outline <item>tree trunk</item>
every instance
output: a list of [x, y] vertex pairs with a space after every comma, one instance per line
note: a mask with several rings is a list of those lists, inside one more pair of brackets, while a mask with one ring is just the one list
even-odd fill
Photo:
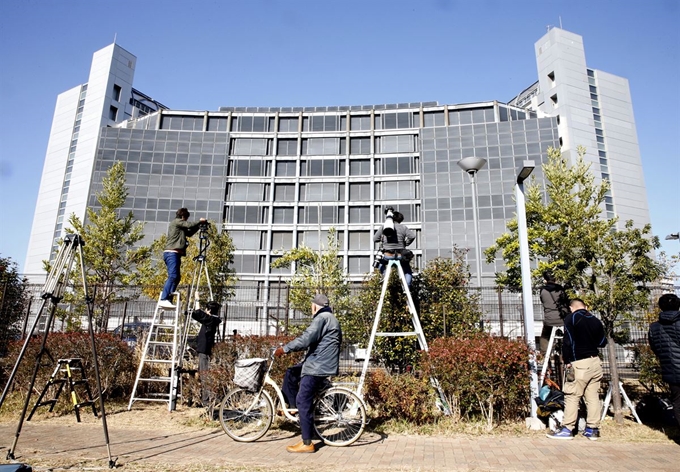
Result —
[[614, 413], [614, 418], [617, 424], [622, 425], [624, 420], [623, 416], [621, 398], [621, 393], [619, 387], [619, 377], [616, 354], [615, 351], [615, 342], [610, 333], [607, 336], [608, 346], [608, 354], [611, 377], [611, 403]]

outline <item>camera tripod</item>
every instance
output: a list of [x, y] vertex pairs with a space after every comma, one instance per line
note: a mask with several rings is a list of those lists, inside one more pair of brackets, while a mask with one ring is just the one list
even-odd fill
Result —
[[206, 263], [207, 257], [207, 251], [211, 244], [208, 235], [207, 226], [200, 228], [199, 237], [199, 254], [193, 259], [198, 263], [195, 268], [192, 277], [192, 281], [189, 290], [182, 328], [181, 335], [181, 341], [178, 352], [179, 357], [178, 362], [179, 368], [181, 369], [183, 360], [187, 349], [189, 330], [192, 318], [190, 313], [191, 309], [190, 305], [193, 301], [198, 299], [198, 295], [202, 282], [203, 278], [205, 278], [210, 296], [210, 300], [213, 300], [213, 293], [208, 268]]
[[67, 234], [64, 239], [46, 280], [41, 297], [43, 302], [27, 336], [11, 373], [0, 400], [1, 407], [9, 391], [32, 336], [49, 301], [51, 305], [40, 348], [36, 356], [34, 368], [13, 443], [7, 454], [7, 460], [15, 459], [14, 453], [21, 431], [43, 356], [47, 355], [54, 363], [54, 360], [46, 347], [46, 342], [52, 326], [57, 307], [63, 296], [77, 251], [79, 257], [83, 288], [88, 314], [88, 328], [93, 358], [93, 362], [105, 440], [107, 448], [109, 468], [114, 468], [116, 459], [112, 459], [104, 403], [102, 395], [101, 381], [98, 364], [98, 360], [93, 328], [93, 312], [94, 300], [89, 295], [86, 279], [82, 247], [85, 243], [79, 234]]

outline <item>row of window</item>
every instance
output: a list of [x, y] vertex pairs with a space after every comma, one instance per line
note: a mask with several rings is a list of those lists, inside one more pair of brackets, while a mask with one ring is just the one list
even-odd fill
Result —
[[[596, 139], [596, 144], [598, 151], [600, 170], [602, 179], [608, 180], [610, 176], [608, 168], [608, 162], [601, 117], [601, 112], [599, 104], [599, 99], [597, 87], [593, 71], [589, 69], [587, 71], [593, 118], [594, 120]], [[608, 191], [605, 197], [605, 208], [608, 218], [615, 218], [613, 199], [610, 191]]]
[[[277, 154], [286, 156], [309, 155], [345, 155], [347, 151], [347, 138], [303, 138], [298, 143], [298, 139], [277, 139]], [[396, 136], [381, 136], [375, 137], [373, 150], [371, 149], [372, 137], [357, 137], [349, 138], [349, 150], [351, 154], [391, 153], [404, 152], [417, 152], [417, 135], [400, 135]], [[270, 138], [232, 138], [230, 145], [230, 154], [238, 156], [261, 156], [274, 154], [274, 140]]]
[[[420, 128], [420, 113], [409, 111], [375, 113], [371, 122], [371, 115], [351, 115], [348, 120], [347, 115], [309, 115], [301, 117], [297, 116], [282, 116], [278, 118], [278, 124], [275, 116], [259, 115], [235, 115], [230, 118], [226, 116], [208, 116], [206, 125], [205, 116], [163, 115], [160, 124], [160, 129], [165, 130], [231, 132], [281, 132], [285, 133], [310, 132], [361, 131]], [[491, 122], [523, 120], [536, 117], [535, 113], [523, 111], [499, 105], [497, 121], [494, 107], [486, 107], [469, 110], [448, 110], [448, 121], [450, 126]], [[423, 112], [423, 127], [446, 126], [445, 110]]]
[[[272, 219], [274, 224], [326, 224], [330, 225], [339, 224], [371, 224], [371, 212], [373, 212], [373, 221], [381, 221], [385, 218], [383, 213], [384, 207], [380, 205], [368, 206], [370, 205], [361, 206], [311, 205], [313, 206], [287, 207], [272, 207]], [[224, 222], [231, 224], [269, 224], [270, 206], [251, 206], [233, 205], [225, 208], [224, 215]], [[404, 215], [404, 222], [420, 221], [420, 204], [403, 204], [401, 205], [393, 205], [395, 209]], [[297, 221], [294, 220], [297, 213]]]
[[[313, 160], [289, 161], [279, 160], [275, 161], [275, 175], [281, 177], [293, 177], [299, 175], [303, 177], [314, 176], [345, 176], [347, 167], [346, 159], [315, 159]], [[399, 156], [395, 157], [374, 158], [373, 163], [374, 175], [419, 174], [419, 158], [415, 156]], [[227, 172], [229, 176], [255, 176], [259, 177], [271, 175], [273, 161], [258, 159], [231, 159]], [[349, 176], [355, 176], [362, 175], [366, 176], [371, 175], [371, 159], [351, 159], [349, 163]]]
[[[275, 269], [267, 265], [267, 257], [263, 255], [235, 254], [231, 267], [239, 274], [261, 274], [284, 275], [291, 273], [291, 269], [287, 268]], [[365, 274], [372, 270], [371, 266], [372, 256], [367, 255], [363, 256], [348, 256], [347, 266], [346, 269], [349, 274]], [[343, 264], [343, 258], [341, 256], [339, 260], [341, 267]], [[272, 256], [271, 263], [278, 257]]]
[[[319, 183], [302, 183], [298, 185], [294, 183], [278, 183], [274, 185], [274, 202], [314, 201], [345, 201], [345, 183], [327, 182]], [[270, 201], [270, 183], [229, 183], [227, 187], [226, 201], [251, 202]], [[419, 199], [419, 186], [417, 181], [389, 181], [375, 183], [375, 199], [403, 200]], [[349, 201], [364, 201], [371, 200], [371, 183], [364, 182], [349, 183]]]

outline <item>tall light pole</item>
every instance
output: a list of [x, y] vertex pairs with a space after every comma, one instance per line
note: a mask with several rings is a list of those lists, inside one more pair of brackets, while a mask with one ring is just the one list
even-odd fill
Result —
[[458, 166], [470, 176], [472, 191], [473, 217], [474, 224], [476, 264], [476, 271], [477, 285], [481, 290], [482, 282], [482, 278], [481, 243], [479, 235], [479, 225], [478, 210], [477, 206], [478, 202], [476, 178], [477, 172], [483, 168], [487, 161], [483, 158], [467, 157], [457, 162]]
[[535, 168], [535, 161], [523, 161], [523, 167], [518, 174], [515, 194], [518, 225], [518, 235], [520, 254], [520, 261], [523, 305], [525, 332], [525, 338], [529, 348], [530, 386], [530, 403], [531, 417], [526, 420], [527, 426], [533, 429], [542, 429], [543, 425], [537, 417], [535, 398], [538, 394], [538, 385], [535, 338], [534, 315], [528, 240], [524, 186], [524, 181], [528, 178]]

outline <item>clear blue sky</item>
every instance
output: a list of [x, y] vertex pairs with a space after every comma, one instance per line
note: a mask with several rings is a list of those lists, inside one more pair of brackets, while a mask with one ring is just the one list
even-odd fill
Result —
[[[117, 39], [117, 43], [138, 57], [134, 86], [173, 109], [216, 110], [221, 106], [301, 106], [371, 104], [428, 101], [450, 104], [490, 100], [507, 101], [537, 79], [533, 45], [546, 31], [546, 25], [560, 26], [584, 37], [588, 66], [629, 78], [654, 232], [662, 238], [680, 230], [679, 188], [680, 166], [680, 33], [680, 0], [571, 0], [567, 1], [437, 0], [245, 0], [241, 1], [81, 0], [58, 1], [4, 0], [0, 3], [0, 193], [4, 214], [0, 242], [0, 255], [14, 259], [22, 269], [57, 94], [87, 81], [92, 53]], [[664, 241], [666, 250], [676, 252], [680, 249], [679, 241]]]

